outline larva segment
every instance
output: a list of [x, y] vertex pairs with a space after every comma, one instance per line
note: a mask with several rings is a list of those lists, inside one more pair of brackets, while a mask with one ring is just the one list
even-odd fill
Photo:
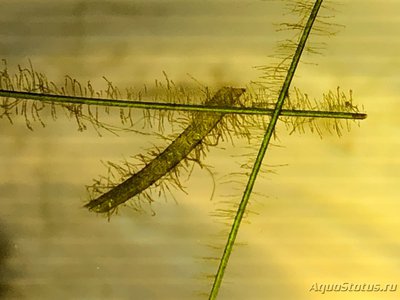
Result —
[[[142, 192], [152, 185], [158, 180], [175, 168], [181, 161], [185, 159], [194, 148], [202, 142], [202, 141], [213, 129], [220, 122], [224, 115], [223, 113], [197, 113], [191, 124], [162, 152], [154, 159], [142, 169], [123, 182], [97, 198], [92, 200], [84, 206], [88, 209], [98, 213], [106, 213], [114, 209], [118, 206], [124, 203], [136, 195]], [[238, 102], [239, 97], [245, 92], [245, 89], [239, 88], [224, 87], [217, 92], [213, 97], [205, 103], [209, 105], [222, 106], [231, 106]]]

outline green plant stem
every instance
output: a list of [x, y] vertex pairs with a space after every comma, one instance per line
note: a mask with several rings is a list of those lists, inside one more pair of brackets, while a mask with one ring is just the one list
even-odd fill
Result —
[[220, 288], [225, 270], [234, 245], [241, 222], [244, 214], [257, 176], [267, 149], [281, 111], [293, 77], [312, 27], [322, 3], [322, 0], [316, 0], [306, 25], [303, 32], [290, 66], [273, 113], [269, 124], [265, 134], [246, 187], [228, 238], [215, 279], [209, 298], [211, 300], [216, 298]]
[[[133, 174], [128, 178], [105, 193], [87, 203], [85, 207], [97, 213], [108, 213], [135, 196], [148, 188], [167, 174], [183, 161], [195, 147], [199, 145], [206, 136], [214, 129], [224, 116], [224, 114], [208, 113], [210, 114], [199, 114], [192, 122], [173, 142], [137, 173]], [[233, 88], [221, 88], [211, 99], [206, 102], [211, 105], [217, 105], [221, 103], [233, 104], [239, 101], [239, 97], [244, 93], [245, 89]]]
[[[50, 102], [76, 104], [97, 105], [99, 106], [126, 107], [151, 109], [166, 110], [174, 110], [189, 111], [239, 114], [260, 115], [272, 115], [275, 109], [261, 108], [227, 107], [220, 107], [201, 105], [166, 103], [111, 99], [93, 98], [85, 97], [69, 96], [45, 94], [26, 92], [4, 90], [0, 89], [0, 97], [4, 97], [33, 100], [44, 102]], [[282, 109], [280, 114], [281, 116], [300, 117], [325, 118], [350, 119], [365, 119], [367, 115], [365, 113], [351, 112], [302, 110], [290, 109], [291, 110]]]

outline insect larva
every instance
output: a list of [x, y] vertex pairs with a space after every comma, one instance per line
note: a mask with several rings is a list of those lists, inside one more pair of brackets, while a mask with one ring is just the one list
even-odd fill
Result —
[[[185, 159], [194, 148], [201, 143], [201, 142], [221, 120], [224, 115], [223, 113], [198, 113], [190, 125], [162, 152], [153, 159], [149, 164], [126, 180], [102, 195], [86, 204], [85, 207], [93, 211], [100, 213], [105, 213], [114, 209], [131, 198], [145, 190], [176, 167], [181, 161]], [[245, 89], [237, 88], [224, 87], [217, 92], [206, 104], [220, 106], [230, 106], [238, 102], [238, 98], [245, 92]]]

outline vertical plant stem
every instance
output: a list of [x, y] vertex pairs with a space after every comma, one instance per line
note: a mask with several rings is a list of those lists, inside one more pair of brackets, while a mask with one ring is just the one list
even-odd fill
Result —
[[220, 288], [225, 270], [237, 236], [238, 231], [250, 197], [257, 176], [274, 130], [279, 116], [281, 112], [283, 104], [298, 64], [311, 30], [323, 0], [316, 0], [304, 30], [293, 58], [283, 85], [277, 102], [269, 124], [265, 134], [246, 187], [229, 235], [212, 288], [209, 296], [209, 300], [216, 299]]

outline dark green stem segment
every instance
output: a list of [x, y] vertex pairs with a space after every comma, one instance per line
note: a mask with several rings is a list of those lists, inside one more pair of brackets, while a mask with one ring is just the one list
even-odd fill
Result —
[[[126, 107], [152, 109], [167, 110], [176, 110], [202, 112], [225, 113], [229, 113], [255, 115], [271, 115], [275, 109], [265, 108], [235, 107], [224, 106], [222, 105], [217, 107], [203, 105], [168, 103], [139, 101], [112, 99], [92, 98], [86, 97], [70, 96], [46, 94], [6, 90], [0, 89], [0, 97], [7, 97], [11, 98], [32, 100], [45, 102], [94, 105], [112, 107]], [[280, 115], [283, 116], [300, 117], [323, 118], [354, 119], [364, 119], [368, 116], [364, 113], [352, 112], [328, 111], [300, 110], [291, 109], [283, 109]]]
[[[183, 160], [187, 157], [192, 150], [200, 143], [221, 120], [224, 114], [220, 113], [203, 113], [195, 116], [191, 124], [162, 152], [141, 170], [123, 182], [102, 195], [86, 204], [85, 207], [97, 213], [106, 213], [115, 208], [146, 189], [167, 174]], [[220, 105], [232, 105], [238, 102], [238, 98], [245, 92], [245, 89], [239, 88], [228, 88], [226, 87], [219, 90], [206, 104], [215, 106]]]
[[242, 219], [244, 214], [257, 176], [274, 130], [280, 114], [292, 80], [296, 69], [313, 25], [323, 0], [316, 0], [308, 20], [301, 37], [284, 82], [277, 102], [269, 124], [265, 134], [246, 187], [228, 238], [220, 263], [209, 298], [210, 299], [216, 299], [229, 258], [233, 248]]

